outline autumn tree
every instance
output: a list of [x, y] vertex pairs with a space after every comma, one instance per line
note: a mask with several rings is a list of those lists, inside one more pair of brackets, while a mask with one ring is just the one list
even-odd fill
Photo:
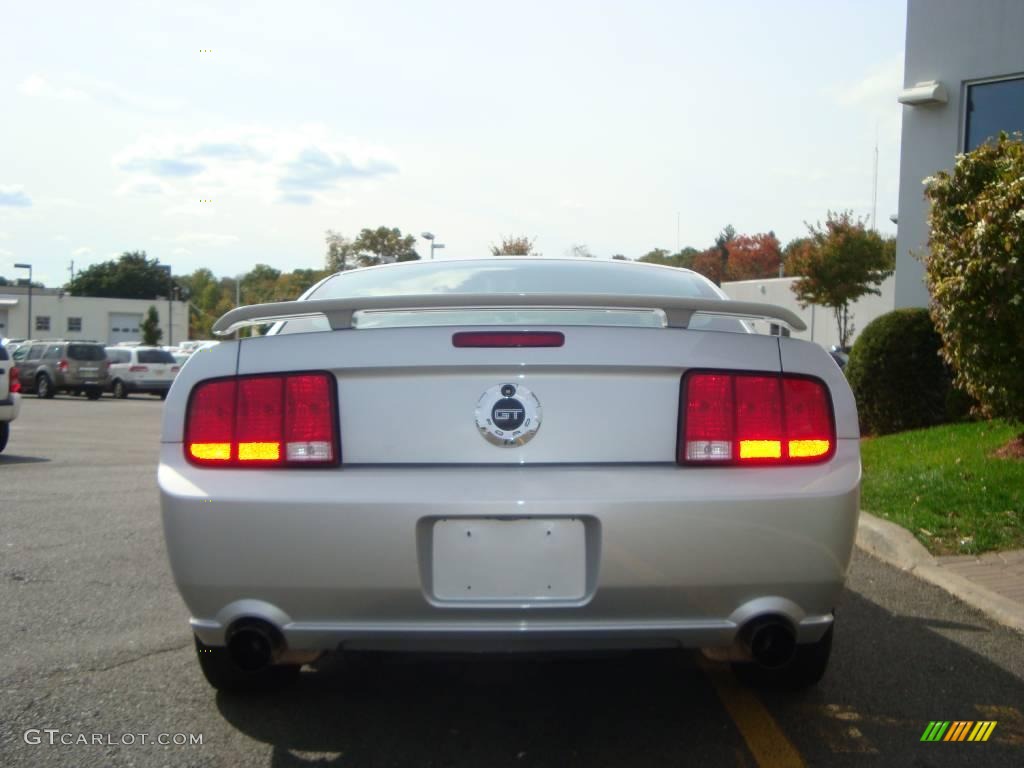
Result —
[[690, 247], [685, 247], [676, 253], [672, 253], [666, 249], [660, 248], [656, 248], [640, 257], [638, 261], [646, 263], [653, 263], [662, 265], [692, 269], [695, 256], [699, 253], [698, 249]]
[[726, 271], [726, 280], [747, 280], [777, 277], [782, 258], [781, 245], [773, 232], [750, 235], [740, 235], [733, 238], [728, 245], [729, 256]]
[[693, 259], [691, 268], [695, 271], [705, 276], [717, 285], [721, 285], [723, 274], [723, 264], [722, 251], [718, 245], [709, 248], [696, 254]]
[[359, 266], [368, 266], [405, 261], [418, 260], [420, 256], [415, 249], [416, 238], [412, 235], [403, 236], [400, 229], [381, 226], [375, 229], [364, 228], [353, 242], [352, 246], [356, 253]]
[[359, 267], [357, 250], [352, 240], [333, 230], [327, 230], [325, 234], [325, 241], [327, 246], [326, 261], [325, 265], [328, 272], [334, 273]]
[[894, 265], [879, 233], [866, 227], [865, 220], [855, 218], [851, 211], [834, 213], [829, 210], [825, 224], [808, 225], [808, 242], [793, 255], [793, 270], [801, 277], [793, 283], [792, 289], [803, 308], [812, 304], [829, 307], [833, 310], [841, 348], [846, 348], [854, 330], [849, 313], [849, 305], [866, 294], [881, 295], [878, 287], [893, 271]]
[[524, 236], [503, 236], [500, 245], [491, 244], [490, 248], [492, 256], [502, 256], [506, 255], [519, 256], [539, 255], [534, 250], [534, 245], [536, 238], [531, 238]]

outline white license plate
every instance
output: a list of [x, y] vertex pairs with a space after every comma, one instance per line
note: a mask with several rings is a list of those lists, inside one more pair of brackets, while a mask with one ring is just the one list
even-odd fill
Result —
[[454, 601], [503, 600], [579, 600], [585, 595], [586, 569], [585, 534], [583, 522], [577, 519], [511, 519], [441, 519], [433, 525], [433, 592], [438, 599]]

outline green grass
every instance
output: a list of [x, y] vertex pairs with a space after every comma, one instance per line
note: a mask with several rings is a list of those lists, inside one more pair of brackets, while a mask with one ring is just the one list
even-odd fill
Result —
[[907, 528], [934, 554], [974, 554], [986, 551], [1024, 548], [1024, 459], [1002, 459], [989, 457], [992, 452], [1006, 443], [1019, 431], [999, 421], [948, 425], [862, 440], [863, 481], [861, 505], [863, 509]]

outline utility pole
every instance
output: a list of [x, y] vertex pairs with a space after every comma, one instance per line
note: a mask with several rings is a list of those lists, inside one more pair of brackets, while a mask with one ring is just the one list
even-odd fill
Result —
[[73, 282], [74, 280], [74, 276], [75, 272], [74, 267], [74, 262], [75, 261], [71, 260], [69, 268], [70, 276], [70, 281]]

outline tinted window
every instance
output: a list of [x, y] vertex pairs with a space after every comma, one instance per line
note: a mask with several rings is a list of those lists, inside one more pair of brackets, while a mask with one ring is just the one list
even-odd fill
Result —
[[26, 360], [39, 360], [42, 356], [43, 352], [45, 348], [44, 345], [32, 345], [29, 351]]
[[139, 350], [137, 353], [138, 363], [155, 364], [175, 364], [175, 359], [171, 354], [165, 350]]
[[976, 148], [986, 141], [997, 137], [1000, 131], [1012, 132], [1017, 131], [1024, 131], [1024, 79], [1015, 79], [971, 85], [968, 87], [965, 150], [969, 151]]
[[6, 348], [0, 345], [0, 361], [5, 361], [9, 359], [8, 354]]
[[[722, 298], [704, 278], [682, 270], [596, 261], [495, 259], [408, 264], [381, 269], [354, 270], [334, 276], [307, 297], [311, 299], [389, 295], [489, 293], [663, 295], [703, 298]], [[489, 310], [461, 309], [408, 312], [356, 312], [354, 327], [361, 328], [436, 325], [551, 324], [560, 325], [601, 325], [659, 327], [663, 324], [661, 315], [652, 311], [524, 308], [512, 310], [497, 309]], [[321, 317], [288, 321], [276, 332], [287, 333], [330, 330], [326, 319]], [[744, 330], [736, 320], [705, 326], [716, 329]], [[695, 318], [691, 328], [704, 324]]]
[[106, 354], [104, 349], [98, 345], [86, 344], [70, 344], [68, 347], [68, 357], [78, 361], [98, 361], [106, 359]]
[[42, 360], [53, 360], [61, 358], [61, 348], [58, 346], [49, 346], [46, 350], [43, 356]]
[[688, 297], [721, 298], [703, 278], [682, 270], [596, 261], [496, 259], [416, 263], [405, 264], [400, 266], [349, 271], [332, 277], [315, 291], [309, 298], [353, 297], [450, 293], [546, 293], [640, 295], [668, 295]]

